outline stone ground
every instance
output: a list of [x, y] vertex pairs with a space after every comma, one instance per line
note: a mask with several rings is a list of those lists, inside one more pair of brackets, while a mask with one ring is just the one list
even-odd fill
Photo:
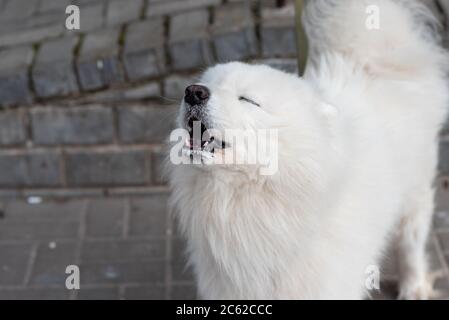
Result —
[[[12, 200], [3, 202], [0, 212], [0, 299], [196, 299], [196, 291], [192, 275], [185, 265], [184, 242], [176, 231], [175, 223], [167, 211], [166, 202], [168, 193], [161, 192], [145, 197], [95, 197], [65, 200], [30, 198], [26, 200]], [[449, 190], [442, 188], [438, 195], [438, 204], [428, 248], [432, 271], [441, 271], [444, 276], [436, 281], [436, 288], [442, 291], [442, 298], [449, 299]], [[389, 258], [383, 267], [381, 291], [373, 294], [374, 299], [393, 299], [397, 296], [395, 259]], [[67, 265], [78, 265], [80, 270], [80, 290], [68, 290], [65, 286]]]
[[[280, 4], [292, 1], [262, 0], [235, 0], [0, 0], [0, 168], [0, 299], [187, 299], [197, 297], [192, 275], [185, 267], [182, 242], [166, 209], [167, 190], [160, 174], [160, 148], [171, 127], [167, 119], [172, 116], [172, 109], [161, 103], [174, 104], [182, 97], [183, 89], [195, 79], [199, 70], [217, 62], [233, 60], [257, 61], [295, 72], [294, 16]], [[433, 270], [442, 270], [446, 276], [437, 281], [437, 287], [444, 291], [443, 297], [449, 298], [449, 191], [441, 191], [429, 248]], [[395, 259], [388, 259], [381, 292], [374, 294], [374, 298], [395, 298]], [[81, 12], [81, 31], [65, 30], [65, 7], [71, 3], [79, 5]], [[449, 126], [446, 126], [441, 145], [440, 173], [449, 177]], [[80, 267], [81, 290], [67, 290], [65, 286], [67, 265], [76, 265]], [[443, 23], [449, 16], [449, 0], [426, 0]], [[26, 196], [44, 196], [43, 203], [34, 203], [39, 199]], [[440, 183], [447, 190], [449, 183]], [[143, 196], [126, 196], [131, 193]]]

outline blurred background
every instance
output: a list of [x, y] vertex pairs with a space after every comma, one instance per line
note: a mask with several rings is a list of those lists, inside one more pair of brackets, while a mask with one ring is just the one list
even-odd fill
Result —
[[[196, 291], [191, 271], [185, 264], [184, 244], [168, 211], [166, 203], [169, 192], [161, 172], [165, 139], [174, 127], [174, 117], [185, 87], [195, 81], [202, 70], [215, 63], [236, 60], [263, 63], [290, 72], [297, 72], [297, 52], [293, 1], [254, 0], [0, 0], [0, 299], [195, 299]], [[429, 254], [433, 269], [444, 275], [435, 283], [445, 299], [449, 297], [449, 127], [442, 131], [437, 202], [433, 232], [429, 240]], [[396, 269], [393, 257], [385, 260], [381, 291], [373, 294], [373, 298], [396, 298]], [[443, 42], [449, 39], [449, 0], [424, 0], [442, 23], [441, 31]], [[81, 290], [69, 290], [65, 287], [67, 265], [79, 265]], [[76, 4], [80, 9], [80, 30], [66, 29], [66, 6]]]

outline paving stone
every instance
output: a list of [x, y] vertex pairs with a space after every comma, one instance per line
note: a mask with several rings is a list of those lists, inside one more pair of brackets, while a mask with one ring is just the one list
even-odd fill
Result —
[[143, 6], [143, 0], [128, 0], [126, 1], [120, 0], [109, 1], [107, 10], [106, 19], [108, 25], [114, 25], [126, 23], [131, 21], [138, 20], [142, 12]]
[[[105, 24], [105, 17], [104, 13], [105, 9], [105, 1], [99, 2], [100, 1], [94, 2], [91, 1], [90, 3], [80, 4], [81, 21], [80, 25], [80, 29], [78, 32], [84, 33], [99, 29], [101, 29]], [[69, 33], [74, 32], [72, 31], [68, 31]]]
[[172, 238], [172, 254], [171, 261], [172, 277], [172, 281], [175, 282], [193, 281], [194, 277], [192, 267], [187, 264], [188, 259], [187, 258], [186, 245], [186, 241], [181, 238]]
[[170, 287], [171, 292], [171, 296], [170, 298], [174, 300], [197, 300], [198, 298], [196, 286], [193, 284], [175, 284]]
[[219, 7], [215, 11], [214, 23], [212, 27], [213, 42], [218, 61], [221, 62], [227, 62], [235, 60], [243, 60], [248, 58], [257, 54], [257, 43], [251, 9], [249, 1], [242, 4], [233, 4]]
[[32, 71], [32, 75], [35, 90], [38, 97], [46, 98], [48, 97], [65, 95], [78, 92], [78, 86], [74, 68], [72, 62], [74, 49], [78, 41], [78, 37], [66, 37], [60, 39], [46, 42], [41, 46], [37, 54], [35, 63]]
[[166, 162], [169, 161], [167, 153], [169, 152], [165, 150], [158, 150], [152, 152], [151, 156], [152, 172], [153, 184], [158, 185], [163, 185], [168, 184], [168, 178], [166, 174]]
[[185, 70], [202, 67], [212, 64], [213, 60], [210, 45], [207, 34], [209, 17], [208, 11], [204, 10], [198, 10], [177, 15], [172, 17], [170, 24], [169, 46], [169, 50], [172, 66], [174, 70]]
[[10, 221], [26, 222], [53, 221], [80, 221], [81, 213], [84, 209], [85, 205], [85, 200], [72, 200], [68, 201], [62, 201], [58, 202], [52, 201], [44, 201], [38, 204], [30, 204], [24, 201], [14, 201], [7, 204], [5, 208], [5, 220]]
[[44, 108], [31, 110], [31, 124], [33, 141], [37, 144], [48, 145], [92, 144], [99, 144], [112, 142], [114, 137], [113, 116], [111, 108], [96, 106], [84, 106], [82, 107], [60, 108]]
[[132, 236], [159, 237], [165, 237], [166, 233], [168, 209], [167, 208], [167, 195], [163, 194], [154, 194], [156, 195], [151, 195], [144, 198], [136, 198], [131, 200], [129, 230], [129, 235]]
[[0, 34], [0, 47], [7, 47], [27, 44], [38, 43], [44, 40], [48, 39], [55, 38], [63, 34], [65, 30], [65, 25], [59, 23], [55, 23], [57, 24], [45, 25], [39, 27], [21, 30], [16, 32], [12, 32]]
[[143, 79], [164, 74], [165, 68], [164, 35], [164, 27], [162, 18], [156, 18], [150, 20], [134, 23], [128, 26], [125, 39], [125, 46], [123, 59], [128, 78], [132, 81], [142, 80]]
[[25, 129], [23, 112], [19, 110], [18, 111], [14, 110], [15, 111], [2, 110], [0, 113], [0, 146], [8, 146], [19, 145], [23, 144], [26, 140], [26, 134]]
[[135, 262], [145, 260], [160, 260], [165, 259], [165, 239], [143, 240], [136, 239], [128, 240], [117, 240], [103, 240], [87, 241], [83, 243], [82, 255], [81, 258], [83, 262], [120, 262], [133, 261]]
[[160, 98], [161, 94], [160, 84], [156, 82], [150, 82], [131, 88], [110, 89], [106, 91], [103, 91], [85, 96], [80, 98], [80, 102], [87, 103], [112, 103], [132, 101], [137, 101], [149, 99], [154, 98]]
[[80, 83], [83, 90], [90, 90], [99, 89], [109, 85], [120, 83], [123, 81], [123, 75], [118, 57], [119, 51], [118, 43], [119, 39], [119, 29], [106, 29], [90, 33], [86, 37], [83, 42], [77, 63], [77, 67]]
[[[0, 34], [4, 34], [8, 33], [12, 34], [16, 33], [20, 33], [24, 31], [52, 25], [60, 24], [65, 25], [66, 16], [60, 13], [65, 11], [65, 9], [60, 12], [49, 12], [37, 14], [22, 20], [21, 23], [17, 23], [17, 21], [13, 21], [6, 23], [1, 24], [2, 28], [1, 29]], [[19, 16], [15, 18], [20, 18]]]
[[102, 287], [94, 288], [84, 288], [80, 286], [80, 288], [77, 292], [77, 299], [80, 300], [118, 300], [119, 298], [119, 289], [116, 287], [106, 288]]
[[1, 22], [10, 20], [14, 20], [18, 17], [25, 18], [29, 17], [33, 15], [37, 9], [39, 4], [39, 0], [15, 0], [13, 1], [7, 1], [4, 6], [0, 15], [0, 20]]
[[0, 186], [5, 187], [25, 187], [29, 186], [38, 187], [50, 187], [59, 186], [61, 181], [60, 172], [60, 157], [58, 152], [50, 151], [34, 151], [36, 152], [18, 153], [0, 153], [0, 166], [2, 169], [0, 172]]
[[164, 80], [164, 94], [167, 99], [176, 101], [180, 103], [182, 98], [183, 98], [185, 93], [185, 89], [190, 85], [198, 82], [198, 75], [175, 75], [177, 74], [168, 76]]
[[161, 143], [168, 139], [171, 131], [175, 128], [174, 120], [175, 108], [166, 106], [142, 106], [122, 107], [118, 109], [118, 114], [119, 138], [121, 142], [128, 143]]
[[[86, 237], [111, 237], [123, 235], [124, 222], [125, 204], [124, 200], [118, 199], [99, 199], [90, 201], [89, 204], [86, 219]], [[101, 246], [101, 243], [96, 245], [93, 242], [91, 247], [85, 245], [82, 247], [86, 247], [87, 253], [91, 250], [95, 250], [96, 247]], [[83, 249], [83, 254], [86, 252]]]
[[3, 300], [65, 300], [69, 299], [70, 295], [70, 291], [66, 289], [50, 288], [26, 288], [22, 289], [0, 289], [0, 299]]
[[281, 9], [264, 8], [262, 11], [261, 36], [262, 46], [262, 55], [268, 57], [277, 57], [296, 56], [297, 49], [296, 46], [295, 19], [294, 21], [294, 9], [292, 5]]
[[52, 11], [64, 12], [65, 14], [65, 8], [69, 5], [71, 4], [72, 0], [56, 0], [58, 1], [52, 0], [41, 0], [39, 4], [38, 11], [40, 13], [42, 13]]
[[0, 244], [0, 285], [21, 285], [25, 282], [25, 277], [29, 262], [31, 254], [32, 246], [29, 242], [24, 244]]
[[81, 287], [85, 284], [107, 284], [130, 283], [163, 283], [165, 280], [165, 261], [153, 261], [151, 262], [138, 262], [140, 263], [130, 262], [104, 263], [83, 263], [80, 267], [80, 273]]
[[176, 0], [166, 1], [150, 0], [147, 6], [146, 12], [146, 16], [149, 17], [160, 15], [164, 15], [182, 12], [186, 11], [205, 7], [216, 6], [222, 3], [220, 0]]
[[41, 244], [38, 249], [31, 276], [30, 283], [37, 285], [47, 286], [52, 285], [65, 288], [65, 282], [68, 275], [65, 272], [68, 265], [77, 265], [77, 252], [78, 248], [75, 242], [54, 242], [55, 246], [50, 245], [46, 243]]
[[440, 143], [439, 161], [439, 165], [438, 167], [440, 174], [445, 175], [449, 174], [449, 141], [444, 141]]
[[124, 298], [128, 300], [161, 300], [165, 299], [166, 293], [166, 287], [162, 285], [150, 285], [152, 286], [145, 285], [147, 286], [140, 286], [126, 287], [125, 289]]
[[112, 186], [141, 185], [147, 183], [146, 160], [146, 152], [142, 150], [124, 150], [120, 151], [102, 151], [90, 150], [69, 152], [66, 156], [66, 173], [69, 186]]
[[0, 105], [5, 106], [10, 105], [31, 103], [32, 99], [32, 95], [29, 86], [28, 69], [33, 57], [33, 49], [30, 47], [19, 47], [17, 48], [7, 49], [0, 51]]
[[45, 220], [41, 221], [13, 221], [5, 222], [0, 224], [0, 241], [11, 240], [43, 240], [66, 239], [72, 239], [78, 237], [79, 222], [75, 221], [52, 221]]

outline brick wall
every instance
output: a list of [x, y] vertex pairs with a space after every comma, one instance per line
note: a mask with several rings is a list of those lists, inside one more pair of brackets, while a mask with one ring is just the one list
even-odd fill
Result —
[[[161, 170], [163, 143], [173, 126], [174, 115], [185, 86], [194, 81], [199, 71], [212, 64], [233, 60], [258, 60], [292, 72], [296, 70], [296, 53], [293, 10], [277, 7], [280, 3], [292, 1], [259, 0], [0, 0], [0, 196], [55, 195], [84, 195], [144, 193], [165, 188]], [[65, 7], [71, 3], [79, 4], [81, 11], [81, 31], [69, 31], [65, 29]], [[449, 175], [449, 133], [442, 143], [442, 172]], [[441, 0], [437, 6], [433, 0], [427, 0], [442, 19], [449, 14], [449, 0]]]
[[[294, 19], [291, 10], [278, 10], [276, 0], [240, 1], [201, 0], [79, 0], [0, 0], [0, 196], [121, 194], [152, 191], [164, 188], [164, 179], [161, 173], [164, 142], [172, 128], [178, 103], [186, 86], [194, 80], [199, 70], [215, 63], [236, 60], [268, 59], [279, 67], [295, 71]], [[65, 7], [71, 3], [79, 4], [81, 11], [81, 30], [75, 32], [64, 29]]]

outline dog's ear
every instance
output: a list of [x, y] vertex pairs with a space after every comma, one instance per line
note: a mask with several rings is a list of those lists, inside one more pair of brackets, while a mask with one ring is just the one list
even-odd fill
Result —
[[339, 111], [337, 107], [331, 104], [324, 102], [322, 102], [319, 107], [322, 115], [327, 119], [330, 120], [337, 118], [339, 114]]

